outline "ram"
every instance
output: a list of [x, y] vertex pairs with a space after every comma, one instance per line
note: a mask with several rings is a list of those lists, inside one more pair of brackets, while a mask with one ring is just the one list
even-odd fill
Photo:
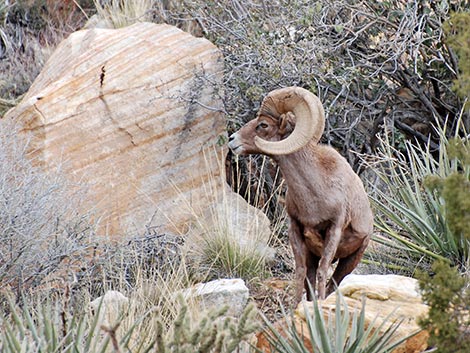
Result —
[[[311, 300], [311, 293], [316, 291], [319, 298], [323, 299], [332, 292], [345, 276], [352, 272], [360, 261], [370, 239], [373, 229], [373, 217], [368, 198], [361, 181], [344, 158], [334, 148], [318, 143], [323, 132], [325, 121], [323, 106], [318, 98], [310, 92], [300, 87], [289, 87], [272, 91], [264, 99], [256, 118], [250, 121], [229, 138], [229, 146], [235, 154], [263, 154], [271, 157], [278, 165], [287, 184], [286, 209], [289, 216], [289, 238], [295, 261], [295, 302], [300, 302], [305, 287], [307, 291], [307, 299]], [[329, 281], [327, 277], [329, 268], [336, 260], [338, 263]]]

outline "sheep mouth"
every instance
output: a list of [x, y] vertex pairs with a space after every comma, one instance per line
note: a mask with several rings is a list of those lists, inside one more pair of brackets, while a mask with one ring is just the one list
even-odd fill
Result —
[[232, 144], [234, 143], [229, 143], [228, 145], [230, 149], [234, 152], [241, 147], [243, 146], [241, 144], [237, 145]]
[[235, 146], [229, 146], [233, 153], [237, 154], [241, 154], [243, 152], [243, 148], [242, 145], [239, 145]]

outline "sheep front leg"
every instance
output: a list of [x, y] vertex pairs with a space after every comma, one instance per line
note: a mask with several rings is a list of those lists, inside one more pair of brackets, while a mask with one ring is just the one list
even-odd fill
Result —
[[315, 294], [316, 282], [316, 276], [320, 258], [309, 252], [307, 258], [307, 279], [305, 283], [305, 287], [307, 295], [307, 301], [312, 301]]
[[331, 265], [336, 253], [341, 239], [342, 231], [341, 227], [337, 224], [333, 224], [326, 236], [322, 255], [320, 260], [318, 269], [317, 273], [318, 285], [318, 297], [322, 300], [326, 298], [326, 290], [328, 270]]
[[303, 292], [304, 285], [307, 277], [307, 268], [308, 250], [305, 243], [303, 235], [303, 228], [300, 223], [295, 220], [291, 218], [288, 232], [289, 236], [289, 241], [291, 245], [293, 252], [295, 263], [295, 298], [294, 296], [295, 303], [293, 304], [297, 304], [301, 301]]
[[335, 286], [339, 285], [343, 278], [352, 272], [356, 267], [359, 263], [369, 243], [370, 237], [364, 234], [364, 239], [360, 247], [353, 253], [345, 258], [339, 259], [338, 264], [327, 287], [326, 294], [327, 295], [331, 294], [335, 289]]

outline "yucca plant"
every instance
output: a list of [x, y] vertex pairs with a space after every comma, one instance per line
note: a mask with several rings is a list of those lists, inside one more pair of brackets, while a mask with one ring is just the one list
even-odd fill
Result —
[[376, 241], [384, 245], [387, 253], [397, 257], [401, 256], [407, 260], [399, 263], [408, 273], [412, 273], [419, 267], [427, 267], [435, 260], [449, 261], [453, 264], [464, 265], [469, 262], [470, 242], [453, 233], [449, 227], [448, 217], [445, 201], [437, 191], [426, 186], [426, 180], [432, 176], [444, 178], [456, 173], [460, 173], [468, 179], [470, 172], [470, 166], [463, 164], [449, 154], [449, 143], [444, 126], [438, 129], [441, 143], [438, 151], [431, 152], [429, 144], [424, 146], [407, 141], [404, 145], [404, 150], [400, 151], [391, 146], [390, 141], [386, 139], [381, 141], [380, 149], [381, 153], [380, 162], [373, 167], [382, 182], [375, 189], [371, 200], [377, 212], [376, 227], [382, 234], [375, 237]]
[[81, 313], [70, 314], [65, 312], [58, 304], [39, 304], [33, 308], [25, 302], [21, 309], [10, 300], [9, 305], [9, 314], [0, 315], [0, 351], [4, 353], [17, 353], [42, 352], [46, 353], [61, 352], [88, 352], [92, 353], [105, 352], [109, 344], [109, 336], [99, 335], [98, 314], [95, 319]]
[[320, 303], [314, 298], [313, 303], [313, 312], [304, 307], [306, 323], [306, 328], [304, 332], [300, 332], [294, 323], [293, 319], [287, 320], [287, 327], [281, 332], [268, 322], [268, 340], [271, 345], [272, 352], [281, 353], [304, 353], [311, 352], [306, 342], [310, 342], [314, 352], [331, 353], [384, 353], [392, 351], [417, 332], [411, 334], [398, 340], [394, 335], [402, 321], [390, 323], [390, 316], [385, 317], [378, 327], [374, 328], [376, 319], [367, 326], [365, 318], [366, 308], [364, 299], [361, 310], [355, 310], [351, 315], [347, 304], [341, 294], [337, 292], [334, 313], [326, 320], [322, 311]]
[[[33, 308], [24, 302], [21, 309], [10, 300], [9, 314], [0, 314], [0, 352], [5, 353], [31, 353], [35, 352], [50, 353], [60, 352], [65, 353], [85, 352], [90, 353], [118, 352], [127, 351], [135, 353], [154, 352], [178, 352], [182, 353], [205, 352], [231, 353], [235, 351], [244, 342], [248, 346], [248, 338], [259, 326], [254, 305], [248, 305], [240, 318], [225, 317], [228, 307], [219, 308], [194, 316], [187, 303], [180, 297], [177, 316], [169, 325], [155, 308], [137, 315], [124, 312], [111, 327], [102, 325], [99, 319], [100, 306], [94, 316], [84, 309], [71, 312], [58, 303], [35, 304]], [[126, 326], [128, 319], [132, 320], [131, 324]]]

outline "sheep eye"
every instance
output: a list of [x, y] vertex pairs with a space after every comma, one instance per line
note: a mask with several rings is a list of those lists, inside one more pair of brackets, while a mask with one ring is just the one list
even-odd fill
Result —
[[268, 128], [268, 124], [264, 122], [261, 122], [257, 127], [257, 129], [261, 129], [260, 128], [264, 129]]

